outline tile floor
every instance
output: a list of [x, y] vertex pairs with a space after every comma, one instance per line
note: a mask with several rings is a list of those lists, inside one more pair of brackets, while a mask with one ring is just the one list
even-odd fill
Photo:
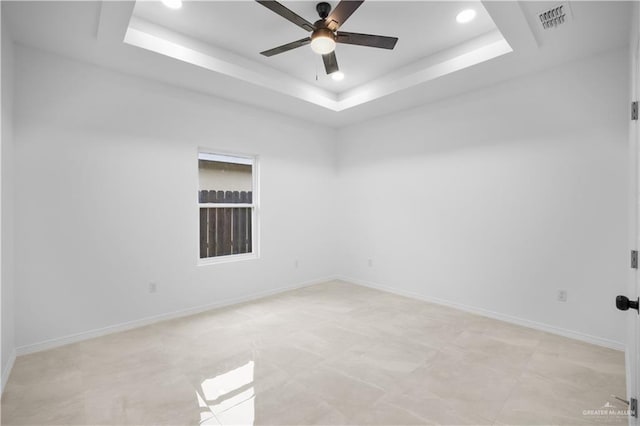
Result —
[[610, 395], [625, 395], [624, 360], [623, 353], [435, 305], [340, 282], [329, 282], [248, 303], [90, 340], [18, 358], [2, 400], [2, 424], [181, 425], [216, 424], [407, 424], [626, 424], [625, 416], [584, 414], [585, 410], [599, 410], [608, 403], [622, 410], [626, 408]]

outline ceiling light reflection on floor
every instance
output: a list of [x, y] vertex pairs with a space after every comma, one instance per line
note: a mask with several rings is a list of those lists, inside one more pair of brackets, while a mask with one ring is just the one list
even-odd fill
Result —
[[[243, 365], [227, 372], [203, 381], [196, 393], [199, 407], [208, 409], [216, 418], [224, 423], [241, 424], [254, 424], [255, 410], [254, 405], [255, 393], [253, 385], [254, 377], [254, 362], [250, 361]], [[207, 412], [201, 412], [201, 422], [209, 419]]]

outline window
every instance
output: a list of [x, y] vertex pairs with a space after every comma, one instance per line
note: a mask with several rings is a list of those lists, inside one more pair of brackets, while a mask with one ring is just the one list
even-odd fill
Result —
[[199, 180], [198, 198], [199, 202], [199, 258], [206, 263], [225, 260], [248, 258], [253, 258], [257, 256], [256, 237], [256, 190], [256, 159], [252, 157], [225, 155], [203, 152], [199, 152], [198, 158]]

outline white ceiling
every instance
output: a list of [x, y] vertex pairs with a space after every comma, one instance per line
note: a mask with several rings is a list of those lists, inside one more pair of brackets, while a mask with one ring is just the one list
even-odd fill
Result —
[[[543, 31], [536, 20], [538, 11], [559, 2], [483, 2], [477, 29], [469, 27], [463, 30], [456, 22], [442, 17], [428, 27], [418, 14], [434, 17], [440, 14], [451, 16], [462, 4], [458, 2], [378, 2], [368, 0], [345, 25], [344, 30], [400, 36], [396, 52], [350, 46], [339, 46], [338, 59], [347, 76], [344, 86], [337, 88], [326, 81], [315, 83], [315, 64], [310, 82], [305, 57], [314, 58], [307, 46], [283, 55], [282, 61], [274, 62], [255, 53], [288, 41], [304, 37], [303, 31], [254, 2], [209, 2], [185, 5], [182, 10], [187, 16], [173, 21], [170, 15], [157, 4], [138, 5], [128, 2], [30, 2], [2, 2], [3, 16], [10, 25], [12, 35], [17, 42], [116, 70], [325, 124], [332, 127], [339, 127], [467, 92], [593, 54], [627, 45], [630, 31], [631, 2], [570, 2], [571, 21], [558, 29]], [[314, 16], [313, 3], [285, 3], [310, 21]], [[207, 24], [213, 12], [238, 15], [221, 21], [219, 28], [209, 30]], [[498, 29], [485, 37], [477, 37], [492, 21]], [[247, 27], [234, 41], [229, 41], [233, 28]], [[384, 27], [379, 23], [380, 15], [386, 9]], [[513, 51], [509, 54], [503, 47], [507, 42]], [[381, 53], [396, 55], [378, 59]], [[352, 48], [354, 53], [343, 51], [343, 47]], [[433, 27], [441, 28], [434, 35]], [[151, 48], [155, 44], [164, 48]]]
[[[255, 2], [245, 1], [185, 2], [180, 10], [172, 10], [155, 1], [137, 1], [133, 16], [233, 53], [286, 73], [309, 84], [313, 84], [330, 91], [338, 93], [363, 84], [399, 68], [497, 29], [491, 18], [479, 1], [388, 2], [370, 1], [363, 3], [342, 27], [342, 31], [385, 35], [398, 37], [399, 41], [393, 51], [349, 45], [339, 44], [336, 49], [339, 66], [346, 76], [345, 80], [337, 82], [326, 76], [321, 57], [306, 46], [269, 58], [262, 56], [259, 52], [308, 36], [307, 32]], [[315, 9], [315, 2], [305, 1], [281, 1], [284, 5], [309, 21], [314, 22], [319, 18]], [[457, 14], [464, 9], [474, 9], [477, 13], [476, 20], [466, 24], [458, 24], [455, 19]], [[335, 8], [338, 2], [334, 0], [329, 3]]]

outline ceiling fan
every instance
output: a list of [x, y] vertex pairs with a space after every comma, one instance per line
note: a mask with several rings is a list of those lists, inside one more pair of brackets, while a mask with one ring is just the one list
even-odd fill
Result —
[[261, 52], [262, 55], [269, 57], [309, 44], [314, 52], [322, 55], [326, 73], [331, 74], [339, 70], [335, 53], [336, 43], [349, 44], [393, 50], [398, 40], [396, 37], [392, 37], [337, 31], [365, 0], [341, 0], [332, 12], [330, 3], [320, 2], [315, 6], [320, 18], [313, 24], [298, 15], [275, 0], [255, 0], [260, 4], [305, 30], [311, 32], [311, 36]]

